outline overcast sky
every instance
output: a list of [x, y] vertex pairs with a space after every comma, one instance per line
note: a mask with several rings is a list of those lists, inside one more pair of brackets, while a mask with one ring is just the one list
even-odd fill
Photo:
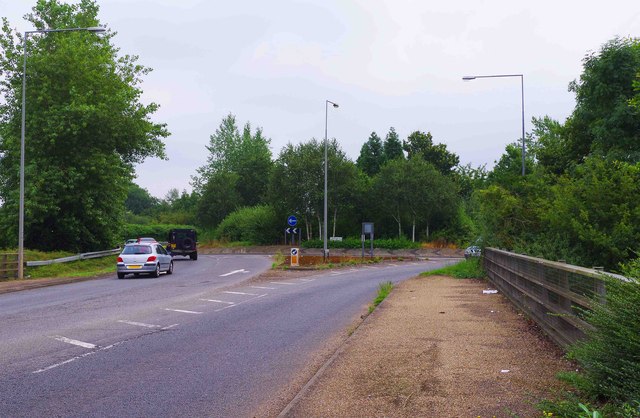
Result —
[[[383, 139], [392, 125], [403, 139], [414, 130], [430, 131], [435, 139], [460, 156], [462, 164], [493, 166], [507, 144], [521, 137], [520, 78], [461, 80], [463, 75], [524, 74], [526, 130], [531, 130], [530, 118], [548, 115], [563, 122], [576, 104], [566, 86], [580, 75], [584, 55], [616, 36], [640, 36], [640, 4], [636, 1], [485, 1], [333, 0], [311, 1], [100, 0], [100, 21], [119, 34], [112, 40], [122, 53], [138, 55], [140, 63], [155, 70], [143, 80], [144, 102], [154, 101], [162, 106], [153, 119], [167, 124], [172, 135], [165, 141], [169, 161], [151, 159], [137, 167], [137, 183], [159, 198], [172, 188], [191, 190], [190, 177], [206, 161], [209, 138], [225, 115], [233, 112], [240, 126], [247, 122], [263, 128], [275, 158], [285, 144], [324, 138], [326, 99], [339, 103], [339, 109], [329, 108], [328, 123], [329, 137], [335, 137], [353, 161], [373, 130]], [[0, 11], [19, 32], [33, 28], [21, 19], [36, 1], [0, 0]]]

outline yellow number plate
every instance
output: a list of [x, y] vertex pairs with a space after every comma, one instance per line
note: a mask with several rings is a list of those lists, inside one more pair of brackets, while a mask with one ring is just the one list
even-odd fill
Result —
[[140, 269], [143, 267], [140, 265], [128, 265], [127, 268], [130, 269]]

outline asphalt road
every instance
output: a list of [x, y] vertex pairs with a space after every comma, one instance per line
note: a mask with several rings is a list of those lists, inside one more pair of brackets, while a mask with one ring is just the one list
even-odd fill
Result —
[[314, 356], [344, 331], [374, 297], [379, 283], [388, 280], [396, 282], [453, 261], [449, 260], [379, 264], [374, 266], [318, 272], [310, 276], [279, 281], [245, 282], [248, 278], [266, 270], [272, 262], [267, 256], [238, 255], [234, 256], [201, 256], [197, 262], [176, 258], [174, 275], [157, 278], [104, 279], [0, 295], [0, 416], [155, 416], [249, 416], [273, 413], [275, 407], [285, 406], [288, 401], [282, 394], [289, 393], [311, 376], [310, 364], [317, 360]]

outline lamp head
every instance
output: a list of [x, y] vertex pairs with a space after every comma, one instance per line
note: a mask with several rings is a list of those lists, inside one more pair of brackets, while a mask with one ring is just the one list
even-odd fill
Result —
[[465, 76], [461, 79], [463, 79], [463, 81], [470, 81], [476, 79], [476, 77], [474, 76]]
[[87, 31], [95, 33], [101, 33], [106, 31], [106, 29], [102, 27], [97, 26], [95, 27], [90, 27], [86, 28]]
[[338, 108], [340, 106], [336, 103], [332, 103], [332, 104], [334, 108]]

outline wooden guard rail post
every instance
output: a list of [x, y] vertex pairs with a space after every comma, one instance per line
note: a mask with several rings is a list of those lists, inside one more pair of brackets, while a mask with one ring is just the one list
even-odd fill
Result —
[[[485, 248], [483, 256], [483, 264], [490, 281], [514, 304], [538, 324], [556, 343], [565, 348], [584, 337], [584, 330], [591, 327], [579, 317], [581, 310], [590, 309], [592, 297], [596, 296], [603, 300], [606, 292], [603, 280], [603, 271], [576, 266], [513, 253], [493, 248]], [[608, 273], [606, 274], [626, 281], [624, 277]]]

